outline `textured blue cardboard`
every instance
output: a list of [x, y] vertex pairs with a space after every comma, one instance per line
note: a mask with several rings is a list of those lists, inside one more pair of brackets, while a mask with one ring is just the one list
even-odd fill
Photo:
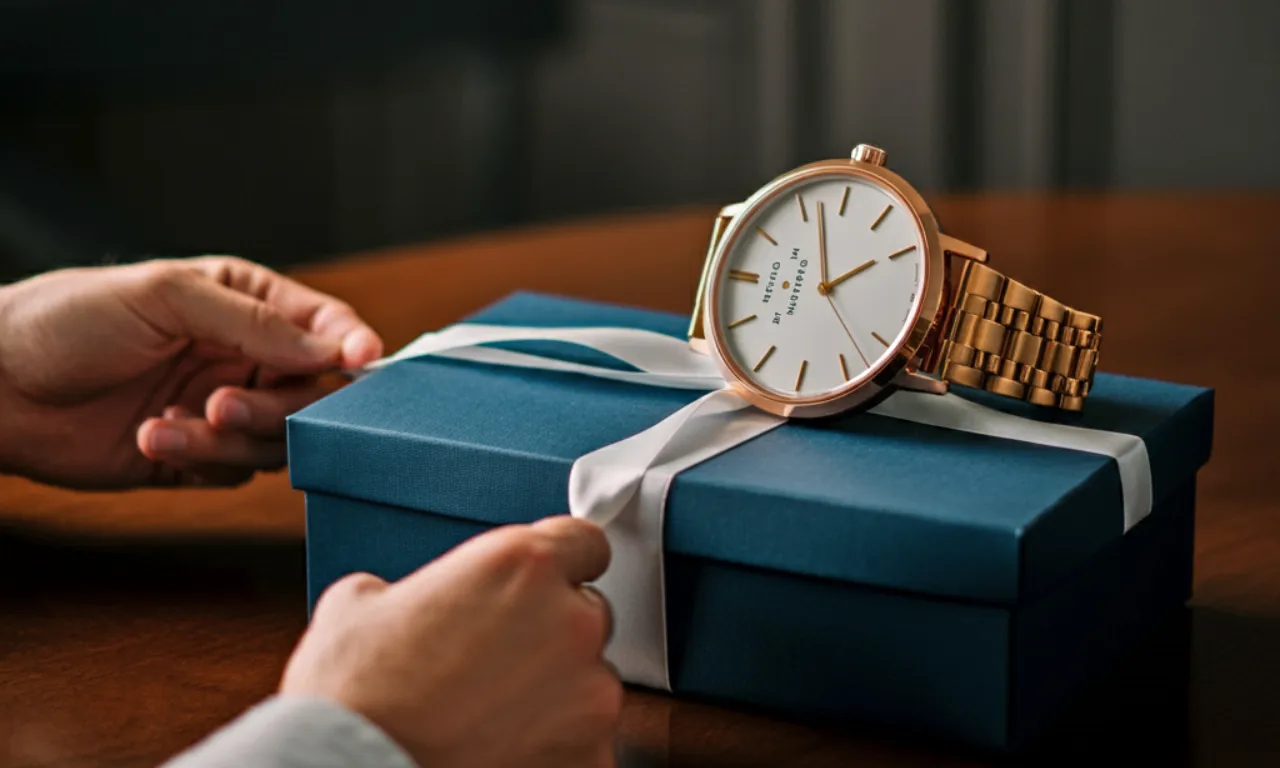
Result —
[[[975, 392], [964, 395], [1009, 412], [1142, 436], [1151, 458], [1156, 507], [1151, 516], [1124, 535], [1118, 468], [1108, 457], [947, 431], [869, 414], [787, 425], [677, 476], [668, 499], [666, 538], [673, 681], [676, 691], [816, 716], [853, 718], [920, 730], [982, 746], [1007, 747], [1035, 733], [1072, 693], [1189, 594], [1195, 471], [1208, 459], [1212, 426], [1211, 390], [1100, 373], [1084, 414], [1052, 414]], [[305, 409], [289, 420], [290, 470], [294, 486], [307, 492], [309, 581], [312, 601], [331, 581], [357, 569], [396, 579], [480, 530], [566, 511], [568, 470], [578, 456], [644, 430], [699, 395], [575, 376], [425, 358], [390, 366]], [[679, 336], [686, 323], [677, 316], [530, 294], [518, 294], [470, 318], [485, 323], [544, 326], [630, 326]], [[568, 345], [540, 343], [503, 346], [585, 362], [621, 366], [607, 357]]]

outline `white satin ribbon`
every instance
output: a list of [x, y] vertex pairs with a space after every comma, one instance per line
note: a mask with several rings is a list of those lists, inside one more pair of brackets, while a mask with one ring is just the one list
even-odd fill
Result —
[[[595, 584], [613, 607], [615, 633], [606, 655], [626, 681], [671, 691], [666, 630], [663, 548], [664, 512], [671, 482], [677, 474], [783, 424], [786, 420], [755, 409], [728, 389], [712, 361], [671, 336], [630, 328], [542, 328], [464, 324], [424, 335], [392, 356], [368, 366], [372, 369], [413, 357], [432, 355], [505, 366], [567, 372], [651, 386], [712, 391], [647, 430], [577, 458], [570, 472], [569, 513], [602, 526], [613, 548], [610, 568]], [[899, 390], [871, 411], [878, 415], [999, 438], [1107, 455], [1115, 459], [1120, 467], [1126, 532], [1152, 510], [1152, 491], [1149, 459], [1144, 441], [1132, 435], [1034, 421], [995, 410], [950, 394], [942, 396]], [[577, 344], [610, 355], [640, 370], [624, 371], [569, 362], [479, 345], [514, 341], [556, 341]]]
[[572, 466], [569, 483], [569, 512], [602, 526], [610, 542], [612, 555], [608, 571], [594, 584], [611, 602], [614, 618], [614, 638], [605, 655], [629, 682], [670, 691], [666, 622], [663, 556], [665, 511], [671, 482], [677, 474], [785, 423], [784, 419], [757, 410], [728, 389], [720, 389], [703, 396], [648, 430], [580, 457]]
[[[448, 356], [516, 366], [584, 373], [601, 377], [669, 387], [675, 382], [689, 382], [698, 384], [687, 388], [721, 388], [725, 383], [710, 357], [694, 352], [688, 345], [670, 336], [640, 329], [620, 327], [591, 327], [537, 328], [476, 324], [461, 324], [423, 335], [392, 356], [370, 364], [367, 369], [375, 369], [400, 360], [427, 355]], [[645, 376], [594, 366], [586, 366], [503, 350], [484, 349], [477, 345], [519, 341], [555, 341], [575, 344], [607, 354], [644, 372]], [[485, 355], [498, 350], [500, 355]]]
[[1145, 441], [1134, 435], [1036, 421], [989, 408], [950, 393], [942, 396], [910, 391], [899, 391], [871, 410], [876, 414], [943, 428], [1011, 440], [1110, 456], [1118, 462], [1123, 498], [1123, 531], [1127, 532], [1150, 513], [1153, 504], [1151, 468]]

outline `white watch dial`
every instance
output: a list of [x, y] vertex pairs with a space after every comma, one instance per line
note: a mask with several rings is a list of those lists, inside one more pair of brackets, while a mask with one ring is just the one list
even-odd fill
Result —
[[903, 343], [921, 300], [925, 244], [912, 212], [902, 202], [874, 182], [846, 176], [825, 176], [789, 187], [741, 222], [737, 238], [717, 268], [718, 300], [712, 312], [725, 348], [739, 369], [760, 388], [786, 398], [812, 398], [864, 381]]

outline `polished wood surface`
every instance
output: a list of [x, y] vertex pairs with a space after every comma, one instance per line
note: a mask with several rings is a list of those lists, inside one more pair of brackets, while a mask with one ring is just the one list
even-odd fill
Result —
[[[984, 197], [942, 199], [936, 208], [948, 232], [988, 248], [999, 269], [1106, 319], [1104, 370], [1212, 386], [1218, 389], [1214, 457], [1200, 477], [1195, 589], [1192, 604], [1111, 676], [1086, 693], [1030, 761], [1219, 766], [1280, 764], [1280, 515], [1276, 434], [1280, 424], [1280, 357], [1275, 353], [1280, 272], [1280, 196]], [[302, 497], [278, 474], [233, 491], [153, 491], [108, 495], [70, 493], [0, 477], [0, 766], [128, 766], [157, 764], [270, 693], [305, 621]], [[306, 282], [350, 300], [394, 347], [517, 289], [539, 290], [687, 312], [708, 236], [712, 211], [698, 209], [618, 217], [356, 256], [298, 272]], [[800, 723], [647, 693], [631, 693], [622, 729], [628, 766], [855, 766], [982, 765], [993, 758], [882, 731]]]

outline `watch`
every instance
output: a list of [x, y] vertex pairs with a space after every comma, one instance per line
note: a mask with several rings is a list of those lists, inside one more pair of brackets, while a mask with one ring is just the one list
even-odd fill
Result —
[[1086, 403], [1099, 355], [1101, 318], [1069, 307], [989, 267], [986, 251], [943, 233], [923, 197], [904, 179], [885, 167], [885, 151], [860, 143], [849, 158], [812, 163], [780, 175], [743, 202], [725, 207], [715, 220], [688, 333], [691, 346], [715, 359], [729, 386], [755, 406], [782, 417], [819, 417], [872, 406], [897, 388], [944, 394], [951, 384], [975, 388], [1049, 408], [1078, 412]]

